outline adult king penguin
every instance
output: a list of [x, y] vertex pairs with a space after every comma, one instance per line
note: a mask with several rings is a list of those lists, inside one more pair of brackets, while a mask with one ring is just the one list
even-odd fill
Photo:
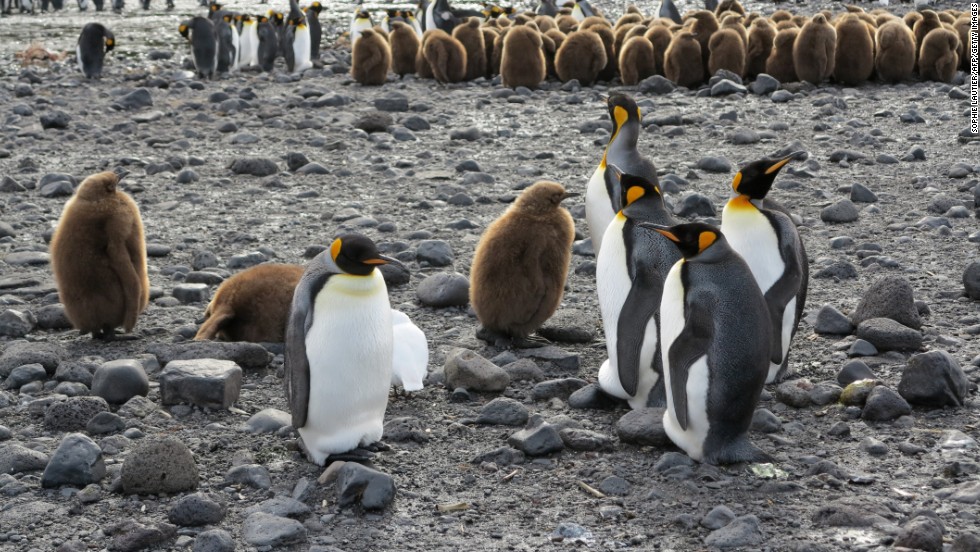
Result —
[[105, 54], [115, 48], [115, 39], [113, 33], [100, 23], [88, 23], [83, 28], [77, 43], [76, 54], [80, 69], [87, 78], [96, 79], [101, 78]]
[[218, 61], [218, 40], [213, 23], [208, 18], [197, 16], [180, 24], [179, 33], [191, 42], [195, 67], [199, 77], [212, 79], [216, 72]]
[[605, 230], [616, 214], [621, 209], [620, 200], [621, 194], [617, 183], [611, 174], [607, 175], [607, 165], [614, 164], [624, 173], [637, 176], [648, 181], [655, 186], [659, 186], [655, 165], [649, 160], [642, 156], [637, 149], [641, 117], [640, 109], [631, 97], [618, 93], [612, 93], [607, 100], [607, 106], [614, 128], [599, 165], [590, 178], [586, 193], [586, 217], [594, 249], [598, 258]]
[[286, 330], [285, 355], [285, 390], [291, 413], [293, 426], [297, 428], [309, 460], [323, 466], [329, 456], [342, 454], [374, 443], [381, 439], [389, 389], [392, 380], [393, 344], [392, 313], [384, 280], [377, 267], [395, 260], [382, 256], [369, 238], [359, 234], [345, 234], [334, 240], [328, 248], [309, 263], [295, 291]]
[[659, 311], [665, 276], [681, 255], [673, 242], [656, 232], [638, 225], [641, 221], [669, 227], [677, 223], [667, 210], [658, 186], [641, 177], [627, 174], [619, 175], [618, 167], [611, 165], [607, 168], [620, 180], [623, 208], [609, 225], [603, 237], [603, 246], [597, 258], [597, 290], [605, 334], [608, 358], [599, 369], [599, 385], [607, 394], [628, 400], [633, 408], [665, 405], [665, 395], [658, 339]]
[[793, 159], [804, 154], [798, 152], [778, 159], [763, 159], [745, 165], [733, 178], [733, 196], [723, 209], [721, 229], [733, 249], [745, 259], [767, 303], [771, 322], [771, 343], [770, 366], [765, 382], [770, 383], [784, 378], [787, 372], [789, 346], [803, 311], [808, 285], [808, 264], [803, 243], [786, 209], [771, 200], [764, 201], [780, 169]]
[[765, 383], [770, 347], [770, 337], [767, 306], [747, 264], [731, 247], [718, 228], [702, 223], [690, 223], [667, 227], [641, 223], [655, 230], [677, 244], [683, 256], [671, 269], [666, 277], [661, 305], [661, 351], [668, 405], [663, 420], [667, 436], [694, 460], [711, 464], [769, 461], [769, 457], [749, 440], [747, 433]]
[[240, 36], [240, 42], [241, 54], [239, 58], [241, 67], [249, 67], [258, 65], [259, 59], [259, 54], [258, 20], [247, 13], [241, 16], [242, 29]]
[[361, 31], [372, 28], [374, 25], [372, 20], [368, 11], [360, 8], [355, 11], [351, 24], [349, 37], [351, 46], [352, 49], [354, 43], [360, 36]]

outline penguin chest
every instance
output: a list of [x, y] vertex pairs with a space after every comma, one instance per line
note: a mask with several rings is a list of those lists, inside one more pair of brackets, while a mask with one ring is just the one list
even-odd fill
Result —
[[604, 232], [615, 215], [612, 205], [612, 201], [606, 188], [605, 181], [606, 168], [604, 162], [596, 168], [589, 181], [586, 192], [586, 217], [593, 246], [597, 255], [601, 249]]
[[775, 229], [765, 215], [753, 206], [735, 205], [730, 201], [724, 209], [721, 229], [733, 249], [742, 256], [748, 265], [761, 291], [764, 295], [781, 276], [786, 268], [780, 253], [778, 237]]
[[630, 398], [622, 387], [619, 378], [617, 356], [617, 329], [621, 312], [632, 285], [628, 271], [628, 254], [623, 236], [626, 219], [620, 215], [616, 215], [603, 235], [601, 251], [597, 256], [596, 284], [609, 361], [603, 364], [599, 374], [600, 386], [608, 393], [621, 398]]
[[301, 431], [308, 448], [329, 454], [346, 451], [380, 439], [391, 378], [393, 351], [393, 336], [391, 311], [383, 278], [376, 270], [373, 275], [365, 277], [342, 275], [332, 276], [316, 296], [313, 312], [313, 322], [305, 341], [310, 373], [310, 400], [307, 423]]

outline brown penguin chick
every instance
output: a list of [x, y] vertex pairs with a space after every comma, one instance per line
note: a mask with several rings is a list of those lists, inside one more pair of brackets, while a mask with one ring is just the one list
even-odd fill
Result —
[[487, 26], [483, 26], [481, 29], [484, 37], [485, 57], [486, 61], [485, 74], [486, 78], [491, 78], [499, 72], [499, 66], [493, 66], [494, 44], [499, 35], [499, 30], [495, 28]]
[[745, 75], [752, 80], [761, 73], [766, 72], [766, 63], [772, 51], [776, 30], [767, 19], [758, 18], [753, 21], [749, 31], [746, 52]]
[[806, 24], [809, 20], [806, 16], [802, 15], [794, 15], [792, 20], [796, 25], [797, 27], [802, 28], [802, 26]]
[[470, 17], [467, 21], [453, 28], [452, 36], [462, 44], [466, 52], [466, 69], [465, 80], [472, 80], [486, 75], [487, 58], [483, 32], [480, 27], [480, 19], [476, 17]]
[[742, 22], [746, 29], [750, 28], [752, 23], [756, 20], [763, 17], [757, 12], [750, 12], [744, 17]]
[[959, 38], [956, 32], [942, 27], [931, 31], [925, 36], [919, 54], [919, 73], [922, 79], [948, 83], [952, 81], [959, 66]]
[[924, 10], [921, 12], [922, 18], [913, 25], [913, 32], [916, 43], [916, 49], [917, 53], [921, 51], [922, 46], [925, 36], [934, 29], [941, 28], [942, 24], [938, 17], [937, 13], [931, 10]]
[[655, 74], [664, 75], [664, 59], [666, 51], [672, 39], [672, 34], [667, 28], [662, 25], [652, 25], [648, 31], [643, 35], [652, 43], [655, 66]]
[[589, 30], [598, 35], [603, 45], [606, 57], [606, 64], [600, 71], [597, 80], [606, 81], [610, 81], [614, 79], [618, 71], [618, 61], [615, 54], [614, 47], [614, 34], [610, 26], [594, 25]]
[[595, 26], [599, 26], [607, 28], [611, 30], [613, 29], [609, 21], [602, 17], [598, 16], [589, 16], [583, 20], [579, 25], [580, 30], [588, 29]]
[[379, 33], [372, 29], [364, 29], [359, 39], [354, 43], [352, 52], [351, 75], [354, 80], [363, 85], [381, 85], [385, 83], [392, 61], [392, 56], [388, 41]]
[[689, 29], [698, 42], [702, 58], [702, 69], [705, 73], [708, 68], [708, 61], [710, 53], [709, 44], [712, 34], [719, 29], [719, 23], [715, 16], [712, 12], [705, 10], [697, 10], [684, 15], [686, 20], [688, 15], [695, 21]]
[[195, 336], [194, 340], [216, 340], [278, 343], [284, 341], [285, 329], [295, 289], [304, 271], [304, 266], [281, 264], [261, 264], [238, 273], [224, 281], [219, 287], [205, 311], [205, 320]]
[[913, 11], [909, 11], [903, 16], [903, 20], [907, 25], [910, 29], [914, 29], [916, 23], [924, 17], [920, 12]]
[[541, 326], [558, 308], [563, 293], [575, 231], [573, 218], [561, 205], [562, 200], [570, 196], [561, 184], [540, 180], [525, 190], [503, 215], [488, 226], [476, 247], [470, 272], [470, 300], [483, 329], [477, 336], [488, 340], [499, 337], [525, 338]]
[[895, 83], [911, 79], [915, 65], [915, 41], [911, 29], [900, 19], [894, 18], [879, 27], [876, 32], [875, 43], [876, 43], [875, 66], [878, 76], [883, 81], [889, 83]]
[[638, 24], [631, 28], [629, 32], [625, 35], [624, 43], [631, 38], [639, 36], [645, 36], [649, 28], [647, 24]]
[[400, 76], [416, 72], [416, 60], [420, 47], [419, 39], [414, 29], [403, 21], [393, 21], [391, 25], [391, 32], [389, 36], [392, 56], [392, 71]]
[[795, 44], [799, 31], [796, 27], [792, 27], [778, 31], [773, 43], [773, 48], [769, 57], [766, 62], [766, 73], [783, 83], [788, 82], [796, 82], [798, 78], [795, 70], [793, 53]]
[[616, 27], [614, 31], [614, 41], [613, 50], [618, 59], [620, 53], [630, 31], [639, 26], [637, 23], [628, 23], [624, 25]]
[[535, 89], [543, 82], [546, 76], [546, 62], [544, 53], [542, 49], [543, 42], [540, 34], [533, 22], [526, 25], [515, 26], [510, 29], [504, 41], [502, 54], [500, 71], [503, 86], [513, 88], [520, 86]]
[[626, 41], [619, 56], [619, 72], [623, 84], [629, 86], [638, 84], [642, 80], [656, 74], [656, 64], [653, 44], [643, 36], [635, 36]]
[[849, 13], [839, 20], [836, 27], [837, 43], [835, 52], [836, 56], [833, 75], [835, 80], [840, 83], [851, 86], [857, 85], [871, 78], [874, 68], [874, 49], [873, 38], [869, 34], [867, 24], [854, 13]]
[[746, 12], [744, 8], [738, 0], [722, 0], [717, 6], [715, 11], [716, 15], [719, 15], [726, 11], [731, 11], [745, 16]]
[[494, 41], [493, 50], [491, 57], [489, 61], [490, 71], [494, 74], [499, 74], [500, 72], [503, 50], [504, 41], [511, 27], [506, 27], [501, 29]]
[[784, 9], [779, 9], [772, 13], [769, 19], [774, 23], [778, 23], [784, 21], [792, 20], [794, 14]]
[[937, 13], [939, 19], [943, 24], [947, 24], [951, 25], [955, 24], [956, 20], [956, 16], [955, 16], [947, 11]]
[[592, 30], [580, 30], [567, 35], [556, 52], [555, 61], [555, 68], [559, 79], [563, 82], [567, 82], [576, 78], [582, 86], [591, 85], [598, 77], [600, 73], [607, 63], [606, 50], [601, 39], [597, 33]]
[[664, 73], [666, 78], [680, 86], [695, 88], [704, 82], [704, 68], [702, 64], [697, 62], [702, 58], [699, 42], [690, 31], [682, 30], [673, 36], [672, 40], [665, 53], [664, 66]]
[[732, 29], [738, 34], [742, 41], [743, 49], [747, 44], [748, 39], [746, 27], [743, 23], [744, 19], [744, 16], [736, 14], [728, 14], [721, 20], [719, 29]]
[[561, 46], [566, 36], [555, 27], [543, 34], [543, 40], [545, 44], [545, 52], [547, 71], [548, 77], [559, 78], [557, 73], [556, 66], [557, 51]]
[[550, 30], [558, 28], [556, 23], [553, 17], [546, 15], [537, 15], [534, 20], [539, 29], [542, 34], [546, 34]]
[[556, 19], [556, 24], [559, 30], [564, 34], [568, 34], [575, 30], [577, 30], [579, 25], [577, 20], [572, 16], [568, 14], [561, 14]]
[[427, 37], [422, 46], [423, 55], [430, 66], [435, 80], [442, 83], [454, 83], [462, 81], [466, 75], [466, 50], [460, 42], [441, 29], [426, 31]]
[[961, 68], [964, 71], [969, 73], [970, 69], [970, 57], [968, 54], [971, 50], [972, 41], [974, 35], [970, 32], [971, 28], [970, 15], [965, 15], [958, 18], [955, 23], [954, 27], [959, 35], [960, 41], [962, 47], [960, 56]]
[[904, 21], [890, 13], [885, 13], [881, 14], [875, 14], [875, 25], [876, 29], [879, 28], [886, 23], [896, 20], [900, 21], [904, 26]]
[[828, 78], [833, 74], [836, 50], [836, 32], [823, 14], [819, 13], [804, 25], [796, 39], [793, 52], [794, 67], [799, 80], [819, 84]]
[[417, 77], [430, 79], [435, 77], [430, 64], [424, 55], [424, 46], [427, 40], [437, 31], [433, 30], [424, 32], [417, 52], [415, 70]]
[[857, 6], [852, 4], [848, 4], [844, 6], [846, 11], [849, 13], [864, 13], [865, 11], [864, 9], [859, 6]]
[[642, 15], [638, 13], [632, 12], [626, 12], [615, 22], [614, 28], [618, 29], [625, 24], [637, 24], [641, 23], [644, 19]]
[[787, 29], [794, 29], [799, 30], [800, 27], [792, 20], [784, 20], [786, 21], [781, 21], [776, 25], [776, 29], [777, 33], [780, 31]]
[[138, 316], [148, 304], [149, 293], [144, 234], [139, 208], [131, 197], [116, 188], [120, 177], [112, 172], [103, 172], [88, 176], [65, 206], [50, 244], [51, 264], [60, 299], [68, 319], [82, 334], [91, 332], [93, 337], [109, 340], [115, 338], [115, 328], [122, 326], [125, 332], [130, 332], [136, 324]]
[[718, 71], [723, 69], [740, 76], [744, 73], [745, 65], [745, 46], [737, 32], [730, 28], [724, 27], [713, 34], [709, 45], [710, 52], [709, 59], [709, 75], [715, 75]]

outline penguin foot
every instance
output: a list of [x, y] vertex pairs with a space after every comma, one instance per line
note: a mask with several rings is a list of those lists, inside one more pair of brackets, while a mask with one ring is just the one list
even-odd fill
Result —
[[390, 446], [381, 441], [377, 441], [366, 445], [353, 450], [366, 450], [373, 453], [383, 452], [392, 450]]
[[496, 347], [503, 348], [517, 348], [521, 349], [528, 348], [539, 348], [551, 343], [539, 336], [521, 337], [508, 335], [504, 333], [488, 329], [481, 325], [476, 332], [476, 337]]

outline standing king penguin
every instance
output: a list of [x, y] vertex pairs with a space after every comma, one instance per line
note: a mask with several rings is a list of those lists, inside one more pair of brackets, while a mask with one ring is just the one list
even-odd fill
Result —
[[[627, 400], [634, 409], [650, 406], [661, 407], [666, 404], [658, 339], [659, 311], [665, 277], [682, 255], [675, 244], [655, 231], [639, 226], [639, 221], [672, 227], [676, 222], [667, 210], [658, 186], [641, 177], [624, 174], [619, 176], [623, 208], [609, 225], [604, 235], [601, 253], [597, 257], [596, 282], [605, 335], [608, 358], [599, 369], [599, 385], [607, 394]], [[611, 164], [606, 171], [618, 175], [619, 169]]]
[[293, 426], [297, 428], [309, 460], [323, 466], [329, 456], [342, 454], [379, 441], [383, 432], [383, 420], [392, 378], [393, 346], [392, 313], [384, 280], [377, 266], [398, 261], [381, 256], [372, 240], [360, 234], [344, 234], [333, 241], [330, 247], [310, 261], [295, 291], [286, 331], [285, 354], [285, 390], [291, 413]]
[[748, 265], [766, 301], [771, 322], [771, 339], [770, 365], [766, 379], [767, 384], [782, 379], [787, 375], [789, 346], [803, 311], [808, 287], [808, 264], [803, 244], [794, 223], [784, 208], [766, 197], [780, 169], [793, 159], [802, 156], [801, 151], [779, 159], [763, 159], [747, 164], [733, 178], [733, 196], [723, 209], [721, 229], [732, 248], [742, 256]]
[[77, 44], [76, 55], [80, 70], [90, 79], [99, 79], [102, 75], [105, 54], [112, 50], [115, 46], [115, 39], [113, 33], [100, 23], [88, 23], [83, 27]]
[[711, 464], [769, 461], [769, 457], [749, 440], [747, 433], [765, 383], [770, 347], [770, 334], [766, 303], [746, 263], [731, 247], [718, 229], [703, 223], [688, 223], [666, 228], [641, 222], [676, 243], [683, 256], [672, 268], [666, 277], [661, 305], [661, 350], [667, 399], [663, 422], [668, 437], [694, 460]]
[[241, 67], [249, 67], [258, 65], [259, 40], [258, 33], [258, 23], [257, 19], [248, 14], [243, 14], [241, 18], [242, 26], [242, 30], [240, 34], [240, 42], [241, 54], [239, 58]]
[[640, 177], [659, 187], [655, 165], [649, 160], [642, 156], [637, 149], [641, 117], [640, 109], [631, 97], [618, 93], [612, 93], [607, 100], [607, 106], [614, 128], [600, 162], [589, 181], [586, 193], [586, 216], [593, 247], [598, 258], [606, 228], [621, 208], [620, 201], [621, 193], [615, 178], [607, 170], [608, 164], [614, 164], [624, 173]]
[[212, 21], [204, 17], [197, 16], [192, 19], [181, 23], [178, 31], [191, 43], [195, 67], [199, 77], [212, 79], [216, 72], [218, 61], [218, 39]]
[[360, 34], [363, 30], [373, 28], [374, 25], [372, 20], [368, 11], [360, 8], [355, 11], [351, 24], [349, 37], [351, 46], [352, 49], [357, 39], [360, 37]]
[[86, 177], [66, 205], [51, 240], [51, 264], [59, 295], [69, 322], [83, 334], [91, 332], [93, 337], [108, 340], [115, 339], [115, 328], [121, 326], [128, 333], [135, 326], [138, 316], [148, 304], [149, 292], [143, 225], [138, 207], [131, 197], [117, 188], [120, 176], [112, 172], [103, 172]]

